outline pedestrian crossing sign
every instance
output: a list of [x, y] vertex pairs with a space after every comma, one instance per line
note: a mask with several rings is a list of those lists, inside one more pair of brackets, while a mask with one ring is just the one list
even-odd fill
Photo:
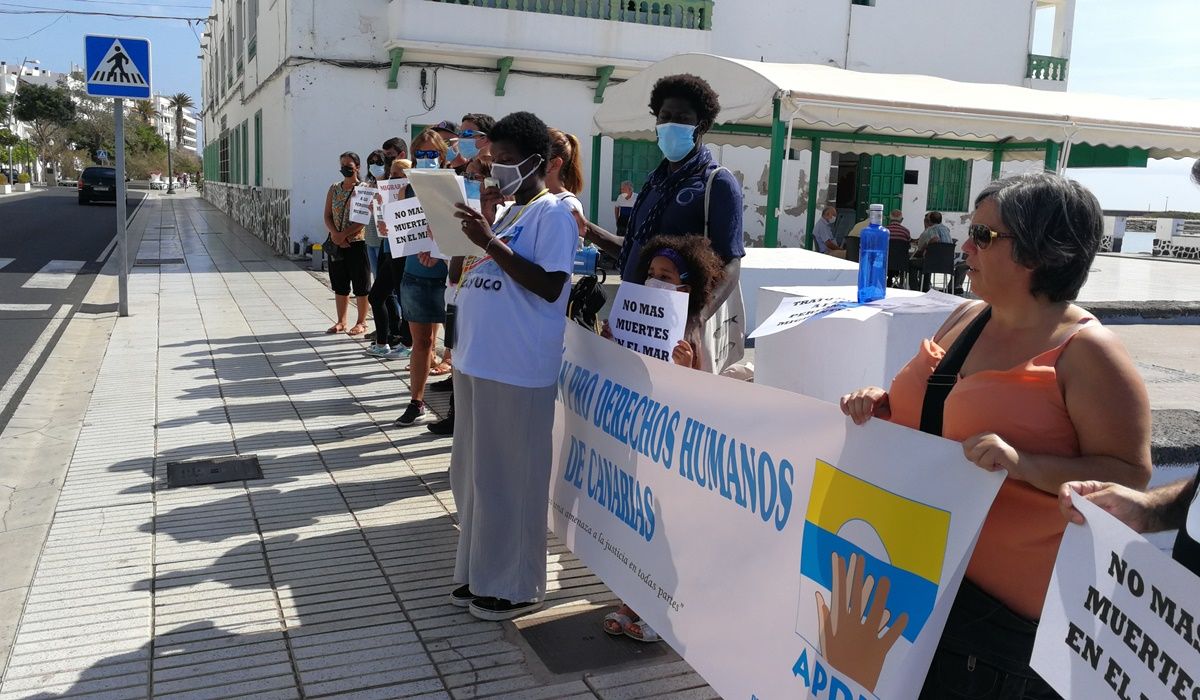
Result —
[[85, 64], [88, 95], [141, 99], [151, 97], [150, 43], [147, 39], [87, 35], [85, 39]]

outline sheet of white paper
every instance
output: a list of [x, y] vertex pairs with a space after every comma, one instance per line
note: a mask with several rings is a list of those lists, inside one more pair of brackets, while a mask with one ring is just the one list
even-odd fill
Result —
[[756, 338], [780, 332], [796, 326], [810, 319], [845, 306], [850, 303], [846, 299], [830, 298], [786, 297], [780, 303], [774, 312], [750, 334], [749, 338]]
[[372, 202], [379, 190], [366, 186], [360, 185], [355, 187], [350, 204], [351, 208], [349, 219], [352, 223], [369, 224], [371, 219], [371, 210]]
[[924, 310], [942, 308], [955, 308], [965, 301], [963, 298], [935, 291], [931, 291], [919, 296], [889, 297], [868, 303], [867, 305], [882, 310], [901, 313], [910, 311], [914, 312]]
[[882, 312], [882, 309], [876, 308], [866, 305], [856, 305], [836, 310], [825, 315], [826, 318], [838, 318], [864, 321]]
[[427, 218], [431, 236], [443, 254], [449, 256], [478, 255], [481, 249], [469, 240], [461, 229], [461, 220], [455, 217], [455, 204], [468, 204], [463, 179], [450, 170], [414, 170], [409, 171], [409, 180], [425, 212]]
[[687, 316], [688, 294], [679, 291], [650, 288], [637, 283], [621, 282], [611, 312], [609, 322], [613, 337], [619, 344], [638, 353], [664, 360], [669, 361], [676, 344], [683, 339]]

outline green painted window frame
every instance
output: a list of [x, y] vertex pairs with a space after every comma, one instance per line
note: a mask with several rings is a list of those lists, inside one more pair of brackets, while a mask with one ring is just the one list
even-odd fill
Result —
[[621, 182], [628, 180], [633, 183], [634, 192], [638, 192], [650, 173], [661, 164], [663, 157], [656, 142], [626, 139], [614, 139], [613, 144], [611, 189], [611, 201], [615, 201], [619, 195]]
[[927, 210], [945, 212], [965, 212], [969, 210], [969, 199], [973, 161], [966, 159], [944, 158], [931, 158], [930, 163]]
[[225, 183], [230, 182], [230, 154], [229, 131], [224, 131], [219, 138], [218, 155], [218, 173], [217, 181]]
[[242, 175], [241, 184], [248, 185], [250, 181], [248, 137], [248, 123], [244, 120], [240, 126], [241, 144], [240, 148], [241, 156], [241, 169]]
[[254, 182], [255, 186], [262, 186], [263, 158], [262, 129], [262, 110], [258, 110], [254, 116]]

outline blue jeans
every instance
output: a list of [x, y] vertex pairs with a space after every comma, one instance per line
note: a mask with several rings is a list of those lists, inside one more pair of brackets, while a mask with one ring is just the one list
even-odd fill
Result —
[[367, 251], [371, 270], [372, 278], [378, 276], [378, 266], [381, 249], [379, 245], [373, 246], [367, 245]]

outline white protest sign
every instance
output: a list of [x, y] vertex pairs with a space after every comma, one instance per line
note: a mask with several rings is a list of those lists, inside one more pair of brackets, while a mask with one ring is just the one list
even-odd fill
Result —
[[[805, 697], [838, 700], [917, 698], [981, 524], [1004, 478], [966, 463], [959, 444], [875, 419], [857, 427], [833, 405], [797, 394], [715, 376], [632, 353], [573, 324], [568, 324], [564, 359], [560, 371], [549, 519], [552, 529], [608, 586], [635, 610], [724, 697], [767, 700]], [[868, 609], [860, 612], [844, 604], [847, 582]], [[827, 617], [834, 632], [824, 636], [821, 622]]]
[[750, 334], [749, 338], [756, 338], [780, 332], [786, 330], [817, 316], [850, 306], [851, 303], [843, 299], [829, 298], [788, 297], [782, 300], [774, 312]]
[[352, 223], [366, 224], [370, 223], [372, 202], [378, 193], [377, 189], [361, 185], [355, 187], [350, 204], [351, 208], [349, 218]]
[[423, 252], [431, 252], [435, 250], [434, 242], [430, 236], [425, 214], [419, 201], [414, 197], [385, 204], [383, 210], [384, 221], [387, 227], [389, 244], [392, 257], [398, 258]]
[[428, 219], [430, 234], [443, 254], [447, 256], [457, 256], [478, 255], [479, 247], [470, 241], [462, 230], [462, 221], [454, 216], [458, 211], [454, 206], [459, 203], [468, 204], [463, 177], [455, 175], [453, 170], [415, 170], [409, 170], [409, 179]]
[[388, 180], [379, 180], [376, 184], [384, 204], [397, 201], [404, 199], [404, 194], [409, 182], [406, 178], [397, 178]]
[[1039, 624], [1031, 666], [1063, 697], [1096, 700], [1146, 700], [1152, 698], [1200, 698], [1200, 579], [1108, 513], [1079, 496], [1072, 500], [1087, 522], [1083, 525], [1068, 525], [1061, 544]]
[[1185, 525], [1186, 532], [1192, 539], [1200, 541], [1200, 506], [1197, 505], [1197, 501], [1200, 501], [1200, 491], [1193, 497], [1193, 502], [1189, 510]]
[[650, 288], [637, 283], [621, 282], [611, 312], [609, 323], [614, 339], [619, 344], [636, 352], [670, 362], [672, 352], [679, 341], [683, 339], [687, 318], [688, 294], [672, 290]]

